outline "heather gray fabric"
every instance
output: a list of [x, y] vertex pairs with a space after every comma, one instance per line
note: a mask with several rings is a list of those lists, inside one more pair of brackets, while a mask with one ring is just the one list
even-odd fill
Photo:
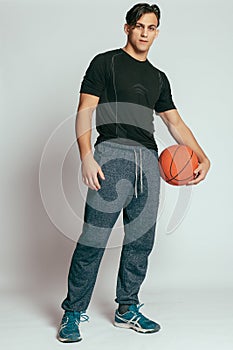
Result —
[[68, 279], [68, 292], [67, 297], [61, 305], [64, 310], [85, 311], [89, 304], [95, 283], [100, 263], [112, 229], [123, 209], [123, 221], [125, 234], [122, 249], [117, 284], [116, 297], [115, 301], [121, 304], [139, 304], [138, 294], [140, 287], [145, 277], [147, 269], [148, 257], [153, 247], [154, 242], [160, 190], [160, 177], [158, 165], [158, 153], [139, 144], [135, 146], [114, 143], [108, 140], [95, 146], [94, 157], [101, 167], [105, 175], [105, 180], [99, 179], [101, 187], [99, 191], [88, 189], [85, 206], [83, 230], [73, 254]]

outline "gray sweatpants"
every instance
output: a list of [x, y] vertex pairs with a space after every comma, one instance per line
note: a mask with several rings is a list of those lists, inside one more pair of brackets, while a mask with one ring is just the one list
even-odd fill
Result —
[[148, 263], [148, 257], [153, 247], [154, 242], [160, 191], [160, 175], [158, 165], [158, 152], [140, 145], [132, 145], [118, 144], [109, 140], [95, 146], [94, 157], [102, 169], [105, 176], [105, 181], [98, 177], [102, 189], [96, 191], [88, 188], [85, 206], [83, 229], [73, 254], [68, 277], [68, 293], [61, 305], [64, 310], [75, 311], [86, 311], [89, 304], [94, 287], [100, 263], [111, 232], [123, 208], [124, 238], [121, 253], [120, 263], [117, 280], [116, 297], [115, 301], [120, 304], [139, 304], [138, 293], [146, 274]]

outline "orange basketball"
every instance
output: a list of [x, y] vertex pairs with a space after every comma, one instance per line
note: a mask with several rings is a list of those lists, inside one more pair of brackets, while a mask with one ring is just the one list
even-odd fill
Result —
[[198, 160], [197, 156], [191, 148], [186, 145], [181, 145], [177, 144], [179, 145], [174, 145], [170, 146], [163, 150], [159, 157], [159, 166], [161, 177], [168, 183], [172, 185], [179, 186], [187, 184], [190, 181], [195, 178], [194, 170], [198, 167]]

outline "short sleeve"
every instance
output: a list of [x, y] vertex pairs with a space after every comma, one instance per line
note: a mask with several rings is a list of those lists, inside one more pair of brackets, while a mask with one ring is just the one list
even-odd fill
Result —
[[161, 88], [160, 95], [156, 103], [154, 108], [156, 113], [157, 112], [159, 113], [172, 109], [176, 109], [176, 107], [173, 101], [170, 84], [168, 79], [165, 73], [161, 71], [158, 73], [160, 74], [161, 82]]
[[83, 80], [81, 84], [80, 93], [86, 93], [94, 95], [100, 97], [104, 89], [105, 85], [105, 67], [104, 56], [101, 54], [99, 54], [93, 58], [88, 67], [84, 76]]

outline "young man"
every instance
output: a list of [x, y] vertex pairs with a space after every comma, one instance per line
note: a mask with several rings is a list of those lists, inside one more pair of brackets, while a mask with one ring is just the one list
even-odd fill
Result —
[[[58, 339], [63, 342], [73, 342], [82, 340], [79, 329], [80, 322], [89, 319], [85, 313], [90, 301], [102, 257], [111, 231], [122, 209], [125, 236], [122, 247], [115, 300], [119, 305], [115, 313], [115, 326], [130, 328], [142, 333], [158, 332], [160, 325], [144, 316], [140, 311], [138, 295], [140, 287], [146, 275], [149, 254], [153, 248], [160, 191], [160, 177], [158, 165], [158, 150], [153, 135], [153, 110], [160, 116], [177, 142], [190, 146], [196, 153], [199, 159], [199, 165], [196, 171], [196, 178], [188, 184], [197, 184], [205, 178], [210, 166], [209, 160], [195, 139], [191, 131], [182, 120], [173, 102], [169, 81], [165, 74], [150, 63], [147, 58], [149, 49], [159, 32], [160, 11], [158, 6], [142, 3], [134, 5], [128, 12], [124, 29], [128, 39], [125, 47], [98, 54], [91, 62], [84, 77], [80, 91], [80, 98], [76, 123], [77, 140], [82, 164], [82, 178], [88, 189], [85, 207], [83, 230], [73, 254], [68, 279], [68, 293], [61, 306], [65, 310], [58, 333]], [[91, 119], [95, 109], [98, 135], [93, 155], [91, 144]]]

